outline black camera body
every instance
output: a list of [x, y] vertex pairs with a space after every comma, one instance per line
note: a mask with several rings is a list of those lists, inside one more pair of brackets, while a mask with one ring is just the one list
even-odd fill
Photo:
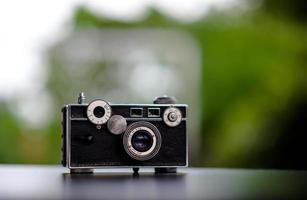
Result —
[[176, 104], [174, 99], [169, 97], [160, 97], [155, 100], [153, 104], [111, 104], [101, 99], [97, 99], [87, 104], [84, 103], [84, 97], [82, 92], [78, 104], [70, 104], [63, 107], [62, 112], [63, 116], [62, 127], [62, 164], [70, 169], [72, 173], [85, 173], [92, 172], [95, 168], [118, 167], [132, 167], [136, 173], [140, 167], [151, 167], [155, 168], [156, 172], [176, 172], [176, 167], [185, 167], [188, 165], [187, 138], [187, 105], [183, 104]]

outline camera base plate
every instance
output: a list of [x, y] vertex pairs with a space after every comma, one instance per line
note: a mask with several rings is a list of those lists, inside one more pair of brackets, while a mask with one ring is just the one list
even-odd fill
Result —
[[94, 172], [94, 170], [92, 169], [70, 169], [70, 173], [73, 174], [89, 174]]
[[175, 167], [169, 167], [165, 168], [155, 168], [155, 173], [157, 174], [172, 173], [177, 173], [177, 168]]

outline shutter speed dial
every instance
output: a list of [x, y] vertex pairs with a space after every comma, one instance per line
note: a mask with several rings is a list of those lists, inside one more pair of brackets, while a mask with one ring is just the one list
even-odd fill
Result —
[[171, 127], [174, 127], [180, 124], [182, 120], [182, 115], [181, 111], [177, 108], [174, 107], [170, 107], [165, 110], [163, 115], [163, 119], [166, 124], [167, 125]]
[[88, 105], [87, 112], [87, 116], [90, 121], [94, 124], [98, 126], [99, 126], [106, 123], [109, 119], [111, 117], [112, 111], [110, 106], [107, 102], [103, 100], [98, 99], [93, 101]]

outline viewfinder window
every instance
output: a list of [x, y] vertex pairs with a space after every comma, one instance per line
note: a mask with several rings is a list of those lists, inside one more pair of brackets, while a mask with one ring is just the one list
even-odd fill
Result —
[[160, 117], [160, 108], [148, 108], [148, 117]]
[[143, 109], [141, 108], [131, 108], [130, 111], [130, 116], [133, 117], [143, 117]]

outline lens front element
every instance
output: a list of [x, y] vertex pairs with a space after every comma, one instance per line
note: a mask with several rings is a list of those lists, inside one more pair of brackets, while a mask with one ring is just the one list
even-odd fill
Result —
[[148, 132], [144, 130], [139, 131], [135, 132], [133, 136], [132, 137], [131, 142], [134, 149], [140, 152], [145, 152], [149, 150], [152, 147], [153, 141], [152, 135]]
[[142, 121], [140, 122], [136, 122], [132, 124], [129, 126], [124, 134], [123, 139], [123, 143], [125, 150], [129, 156], [137, 160], [148, 160], [152, 158], [157, 154], [160, 149], [162, 140], [161, 141], [161, 136], [159, 130], [152, 124], [148, 122], [144, 122]]

